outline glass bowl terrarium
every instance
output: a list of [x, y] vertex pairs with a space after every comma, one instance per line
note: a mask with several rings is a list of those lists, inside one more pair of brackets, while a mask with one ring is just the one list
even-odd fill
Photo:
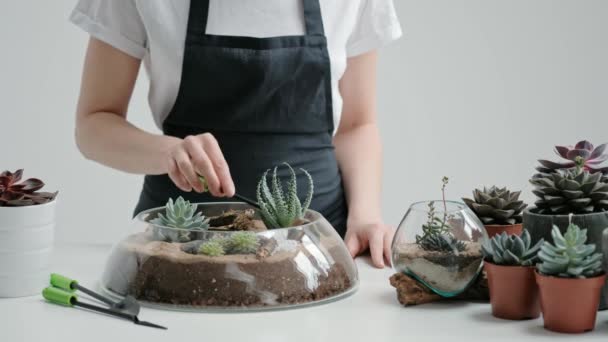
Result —
[[[167, 206], [144, 211], [134, 219], [134, 232], [114, 246], [101, 279], [101, 288], [105, 293], [118, 299], [131, 295], [144, 304], [174, 309], [207, 310], [255, 310], [283, 308], [321, 303], [338, 299], [353, 293], [358, 285], [357, 269], [342, 240], [328, 221], [320, 214], [300, 205], [301, 215], [293, 217], [287, 228], [266, 227], [277, 222], [269, 222], [264, 217], [269, 211], [255, 209], [247, 204], [232, 202], [191, 204], [179, 198], [174, 204], [171, 200]], [[171, 226], [184, 226], [184, 220], [189, 221], [191, 228], [176, 228]], [[260, 203], [262, 208], [269, 203]]]
[[[418, 202], [411, 205], [398, 228], [392, 243], [392, 261], [395, 269], [408, 275], [419, 281], [438, 294], [445, 297], [452, 297], [461, 293], [475, 280], [482, 268], [482, 261], [481, 242], [488, 237], [482, 223], [464, 203], [443, 200]], [[444, 179], [444, 188], [448, 180]]]

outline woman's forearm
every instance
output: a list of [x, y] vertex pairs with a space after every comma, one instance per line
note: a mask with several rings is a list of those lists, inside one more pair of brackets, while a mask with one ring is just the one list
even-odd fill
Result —
[[106, 112], [98, 112], [85, 115], [78, 118], [76, 126], [76, 142], [83, 155], [87, 158], [116, 169], [131, 173], [142, 174], [162, 174], [167, 173], [165, 159], [166, 152], [181, 141], [182, 139], [149, 133], [137, 128], [120, 115]]
[[338, 133], [334, 138], [334, 143], [338, 161], [343, 178], [349, 210], [349, 221], [354, 221], [362, 223], [374, 223], [382, 221], [381, 208], [382, 147], [377, 125], [373, 123], [366, 123]]

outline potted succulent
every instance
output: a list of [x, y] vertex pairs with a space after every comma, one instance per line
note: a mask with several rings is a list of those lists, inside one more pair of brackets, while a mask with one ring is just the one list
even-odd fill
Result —
[[485, 241], [482, 245], [482, 249], [484, 256], [484, 268], [487, 274], [492, 313], [495, 317], [514, 320], [530, 319], [540, 317], [540, 308], [538, 296], [538, 288], [535, 281], [535, 263], [538, 258], [537, 254], [543, 241], [539, 241], [533, 246], [529, 234], [525, 229], [521, 235], [508, 234], [504, 232], [493, 237], [489, 242]]
[[483, 225], [464, 203], [446, 200], [445, 190], [449, 179], [445, 176], [442, 180], [442, 200], [419, 202], [412, 204], [405, 215], [396, 232], [391, 246], [392, 254], [392, 262], [396, 271], [405, 273], [423, 284], [436, 293], [444, 297], [453, 297], [461, 293], [474, 281], [481, 270], [482, 261], [481, 242], [486, 235]]
[[[533, 186], [533, 192], [538, 198], [534, 206], [525, 210], [523, 216], [523, 226], [530, 232], [533, 242], [543, 238], [547, 241], [552, 242], [551, 230], [553, 226], [557, 226], [563, 233], [571, 222], [587, 228], [589, 241], [600, 248], [603, 230], [608, 226], [608, 167], [600, 167], [601, 163], [608, 159], [606, 151], [606, 143], [595, 147], [589, 141], [580, 141], [573, 147], [555, 146], [556, 153], [567, 161], [560, 163], [544, 160], [539, 160], [541, 165], [537, 168], [538, 173], [533, 176], [530, 182]], [[607, 309], [606, 298], [602, 295], [600, 309]]]
[[257, 186], [257, 208], [238, 202], [192, 203], [181, 198], [170, 199], [165, 207], [155, 208], [139, 214], [135, 219], [136, 231], [113, 248], [100, 284], [106, 294], [122, 297], [130, 295], [150, 304], [203, 310], [275, 308], [331, 300], [353, 293], [357, 286], [357, 271], [352, 259], [340, 237], [326, 220], [318, 213], [308, 209], [313, 195], [312, 177], [302, 170], [304, 183], [308, 185], [308, 191], [302, 202], [298, 196], [296, 172], [287, 164], [288, 176], [285, 189], [275, 167], [269, 178], [270, 169], [263, 174]]
[[6, 171], [0, 173], [0, 297], [17, 297], [38, 294], [40, 290], [48, 281], [48, 270], [54, 234], [55, 212], [55, 200], [57, 193], [41, 192], [44, 184], [40, 179], [30, 178], [22, 181], [23, 170], [18, 170], [14, 172]]
[[513, 234], [518, 235], [522, 233], [522, 211], [528, 206], [519, 198], [521, 191], [512, 192], [505, 188], [500, 188], [493, 186], [489, 188], [484, 187], [483, 190], [477, 189], [473, 190], [473, 199], [463, 198], [463, 200], [469, 207], [480, 219], [484, 224], [489, 238], [502, 233]]
[[605, 281], [606, 276], [602, 266], [602, 253], [595, 253], [595, 244], [584, 244], [587, 240], [587, 230], [570, 223], [564, 235], [556, 225], [551, 232], [553, 243], [544, 242], [538, 255], [541, 262], [537, 265], [536, 280], [539, 286], [541, 303], [545, 328], [553, 331], [569, 333], [580, 333], [594, 329], [601, 288]]

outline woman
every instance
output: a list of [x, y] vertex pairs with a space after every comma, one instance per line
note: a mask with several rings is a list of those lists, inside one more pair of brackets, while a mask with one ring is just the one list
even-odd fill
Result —
[[[388, 260], [392, 231], [382, 221], [380, 204], [381, 178], [381, 147], [376, 123], [375, 100], [376, 49], [401, 35], [392, 0], [80, 0], [70, 20], [91, 35], [85, 61], [76, 122], [76, 141], [84, 156], [119, 170], [146, 175], [136, 212], [163, 205], [169, 197], [183, 196], [191, 201], [200, 202], [232, 197], [237, 189], [242, 195], [254, 197], [256, 183], [265, 169], [284, 162], [309, 171], [315, 180], [315, 193], [311, 208], [320, 211], [344, 238], [353, 257], [369, 247], [374, 265], [382, 268]], [[128, 104], [138, 73], [142, 59], [150, 79], [149, 101], [155, 120], [163, 135], [143, 131], [126, 121]], [[211, 194], [204, 193], [197, 174], [206, 177]]]

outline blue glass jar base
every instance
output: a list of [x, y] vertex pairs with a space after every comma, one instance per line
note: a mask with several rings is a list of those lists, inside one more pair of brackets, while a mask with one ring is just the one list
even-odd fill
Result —
[[448, 291], [450, 292], [440, 290], [434, 287], [412, 272], [407, 270], [403, 271], [403, 273], [411, 277], [426, 287], [433, 292], [442, 297], [447, 298], [452, 298], [457, 296], [464, 292], [478, 279], [481, 269], [481, 266], [478, 272], [475, 277], [473, 277], [469, 283], [461, 289], [456, 291]]

